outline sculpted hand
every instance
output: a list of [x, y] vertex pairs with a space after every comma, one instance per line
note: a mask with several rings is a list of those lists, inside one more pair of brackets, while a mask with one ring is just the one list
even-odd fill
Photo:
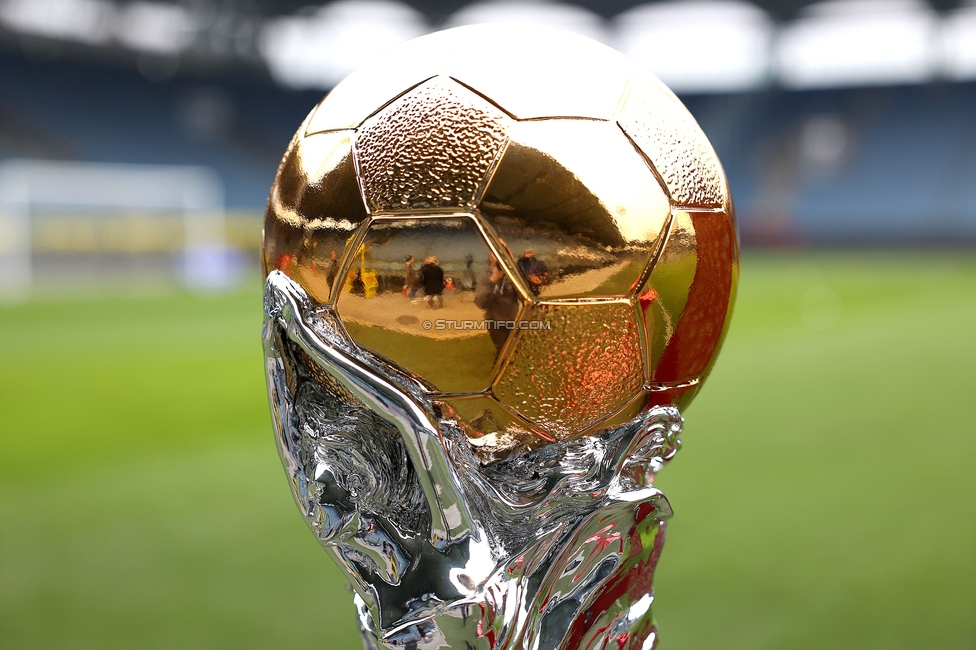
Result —
[[488, 465], [479, 463], [451, 410], [434, 400], [418, 379], [354, 345], [326, 307], [314, 307], [300, 286], [275, 271], [266, 284], [264, 342], [269, 392], [280, 454], [298, 505], [313, 532], [343, 570], [353, 586], [365, 648], [554, 650], [583, 648], [648, 649], [655, 645], [656, 633], [650, 613], [652, 575], [664, 540], [664, 520], [672, 514], [665, 496], [651, 484], [655, 473], [678, 450], [681, 419], [674, 407], [651, 409], [624, 425], [597, 436], [554, 444]]

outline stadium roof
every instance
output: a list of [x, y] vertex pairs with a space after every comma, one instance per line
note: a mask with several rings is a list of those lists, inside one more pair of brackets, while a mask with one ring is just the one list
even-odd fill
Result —
[[[963, 80], [976, 79], [976, 0], [941, 13], [927, 0], [579, 0], [333, 0], [329, 2], [301, 0], [0, 0], [0, 46], [21, 46], [25, 54], [38, 58], [68, 57], [87, 49], [102, 56], [134, 61], [146, 78], [159, 81], [191, 69], [242, 67], [270, 76], [283, 87], [328, 89], [371, 56], [398, 43], [442, 27], [482, 22], [520, 22], [563, 28], [600, 40], [624, 52], [679, 93], [730, 92], [758, 89], [774, 84], [798, 88], [924, 83], [936, 79]], [[931, 0], [945, 8], [957, 0]]]
[[[470, 0], [408, 0], [408, 4], [418, 9], [434, 22], [439, 22], [469, 4]], [[578, 5], [606, 18], [610, 18], [645, 2], [647, 0], [565, 0], [570, 4]], [[802, 8], [816, 0], [756, 0], [754, 3], [776, 18], [782, 20], [789, 20], [797, 16]], [[250, 0], [263, 15], [269, 16], [292, 13], [314, 3], [309, 0]], [[958, 0], [928, 0], [933, 8], [941, 11], [954, 8], [965, 3]]]

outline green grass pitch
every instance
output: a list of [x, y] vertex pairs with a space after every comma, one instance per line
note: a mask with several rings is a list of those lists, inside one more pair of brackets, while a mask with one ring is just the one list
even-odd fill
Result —
[[[683, 448], [658, 479], [675, 509], [657, 578], [655, 608], [664, 650], [895, 649], [970, 649], [976, 647], [976, 258], [970, 252], [853, 252], [745, 255], [738, 304], [728, 339], [712, 376], [687, 414]], [[38, 299], [19, 306], [0, 307], [0, 648], [315, 648], [359, 650], [353, 609], [339, 573], [306, 529], [291, 499], [272, 440], [262, 372], [259, 286], [240, 294], [209, 298], [173, 293], [141, 298]]]

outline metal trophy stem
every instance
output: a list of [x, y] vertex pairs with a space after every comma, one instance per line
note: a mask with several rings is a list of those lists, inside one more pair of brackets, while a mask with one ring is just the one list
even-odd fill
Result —
[[264, 341], [267, 379], [279, 450], [298, 505], [313, 532], [349, 578], [366, 648], [416, 650], [648, 650], [656, 645], [652, 581], [671, 507], [652, 479], [678, 449], [682, 410], [694, 399], [710, 371], [728, 327], [738, 275], [738, 247], [731, 196], [720, 163], [698, 124], [672, 93], [617, 52], [582, 36], [525, 26], [479, 25], [431, 34], [388, 51], [343, 81], [313, 109], [285, 152], [269, 197], [262, 254], [266, 276]]
[[682, 420], [675, 407], [659, 407], [603, 435], [554, 444], [485, 467], [473, 454], [457, 422], [446, 418], [407, 375], [344, 340], [329, 309], [314, 308], [302, 288], [279, 272], [273, 272], [266, 284], [264, 337], [267, 376], [279, 450], [297, 502], [310, 527], [353, 584], [367, 648], [650, 648], [657, 634], [651, 615], [651, 581], [664, 539], [664, 520], [672, 515], [666, 496], [651, 485], [655, 473], [677, 451]]

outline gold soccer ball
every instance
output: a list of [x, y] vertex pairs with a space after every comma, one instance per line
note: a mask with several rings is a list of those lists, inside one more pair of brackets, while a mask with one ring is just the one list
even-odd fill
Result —
[[738, 248], [733, 208], [724, 172], [709, 142], [689, 112], [661, 82], [636, 70], [630, 59], [594, 41], [565, 32], [488, 25], [458, 28], [429, 35], [394, 48], [345, 79], [313, 109], [286, 151], [270, 194], [265, 223], [263, 258], [266, 273], [277, 268], [303, 286], [313, 300], [335, 310], [352, 340], [422, 379], [445, 418], [455, 418], [484, 458], [593, 434], [628, 421], [652, 405], [689, 405], [710, 370], [729, 324], [737, 282]]

